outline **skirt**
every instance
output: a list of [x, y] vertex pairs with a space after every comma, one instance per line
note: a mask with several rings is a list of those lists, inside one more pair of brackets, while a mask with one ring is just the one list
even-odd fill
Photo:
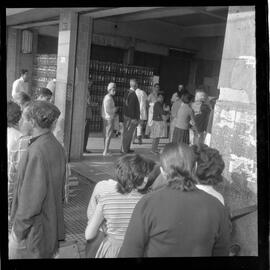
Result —
[[189, 145], [190, 144], [189, 131], [190, 130], [184, 130], [177, 127], [174, 127], [172, 142], [175, 143], [185, 143]]
[[97, 251], [95, 258], [117, 258], [121, 247], [123, 243], [123, 240], [113, 239], [112, 237], [108, 236], [102, 241], [102, 242], [100, 246]]
[[167, 136], [167, 127], [166, 122], [162, 121], [153, 121], [151, 128], [151, 132], [150, 137], [153, 138], [162, 138]]

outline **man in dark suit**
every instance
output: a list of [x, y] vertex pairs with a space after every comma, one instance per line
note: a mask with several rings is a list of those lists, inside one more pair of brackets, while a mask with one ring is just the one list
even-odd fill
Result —
[[129, 153], [134, 152], [134, 151], [130, 149], [132, 138], [134, 131], [138, 124], [140, 117], [140, 109], [139, 102], [137, 96], [135, 92], [136, 90], [138, 85], [136, 80], [131, 78], [130, 83], [130, 89], [127, 90], [124, 95], [123, 114], [123, 128], [122, 141], [121, 152], [125, 153]]
[[29, 141], [29, 145], [26, 153], [22, 156], [18, 167], [17, 178], [11, 212], [11, 218], [12, 228], [9, 241], [9, 259], [40, 258], [53, 258], [56, 254], [59, 248], [59, 241], [64, 240], [65, 236], [63, 204], [64, 202], [64, 190], [66, 171], [66, 158], [64, 149], [52, 133], [53, 128], [60, 114], [60, 112], [57, 107], [50, 103], [45, 101], [34, 101], [29, 107], [26, 114], [26, 119], [31, 127], [31, 133], [32, 137]]

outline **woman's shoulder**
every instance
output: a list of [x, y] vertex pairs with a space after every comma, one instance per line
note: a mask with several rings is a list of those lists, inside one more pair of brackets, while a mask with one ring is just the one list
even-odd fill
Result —
[[100, 194], [104, 194], [112, 191], [115, 191], [116, 189], [117, 182], [116, 181], [112, 179], [107, 179], [109, 180], [103, 180], [99, 182], [95, 185], [95, 188], [94, 188], [96, 192]]

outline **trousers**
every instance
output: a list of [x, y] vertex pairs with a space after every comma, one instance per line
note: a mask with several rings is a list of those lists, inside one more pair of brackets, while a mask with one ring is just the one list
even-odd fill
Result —
[[125, 154], [126, 153], [130, 150], [131, 141], [132, 141], [133, 134], [138, 124], [138, 121], [134, 119], [132, 119], [128, 117], [124, 116], [123, 126], [122, 143], [122, 150]]

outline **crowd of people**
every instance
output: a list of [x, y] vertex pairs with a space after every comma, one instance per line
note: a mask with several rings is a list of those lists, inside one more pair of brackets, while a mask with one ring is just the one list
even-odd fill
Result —
[[[110, 142], [115, 130], [120, 134], [120, 126], [122, 126], [121, 146], [120, 153], [131, 153], [135, 151], [131, 149], [131, 143], [143, 144], [143, 138], [152, 138], [152, 146], [151, 150], [152, 154], [160, 154], [158, 147], [161, 138], [169, 138], [169, 142], [192, 144], [204, 143], [207, 134], [211, 128], [212, 119], [211, 116], [213, 112], [215, 98], [209, 99], [202, 87], [197, 89], [194, 96], [184, 89], [182, 84], [179, 85], [178, 90], [171, 98], [171, 107], [164, 102], [164, 92], [159, 90], [159, 84], [155, 83], [151, 92], [148, 96], [143, 90], [139, 88], [136, 79], [130, 79], [130, 88], [124, 93], [123, 102], [123, 113], [119, 117], [119, 108], [115, 106], [114, 100], [114, 96], [117, 92], [117, 86], [114, 82], [109, 83], [107, 89], [108, 93], [104, 98], [102, 103], [101, 114], [103, 121], [104, 147], [103, 156], [113, 155], [109, 150]], [[88, 139], [89, 132], [85, 133], [85, 146]], [[193, 138], [189, 138], [191, 133]], [[119, 124], [119, 118], [121, 123]]]
[[[121, 118], [122, 126], [121, 151], [123, 155], [116, 161], [114, 178], [98, 182], [92, 192], [87, 211], [88, 222], [85, 232], [87, 258], [215, 256], [229, 256], [231, 225], [230, 216], [223, 197], [214, 186], [223, 180], [222, 175], [225, 165], [218, 150], [208, 147], [204, 142], [210, 115], [213, 108], [204, 91], [200, 89], [196, 91], [194, 99], [180, 84], [178, 91], [173, 95], [171, 108], [164, 103], [164, 93], [159, 90], [159, 85], [155, 84], [149, 96], [139, 88], [136, 80], [132, 79], [123, 99], [123, 115], [119, 116], [119, 109], [115, 105], [113, 98], [117, 91], [117, 85], [113, 82], [109, 83], [101, 106], [101, 115], [103, 119], [104, 148], [103, 155], [110, 156], [109, 146], [115, 127], [115, 119]], [[54, 134], [60, 111], [53, 103], [54, 92], [47, 88], [41, 88], [38, 96], [34, 101], [26, 92], [24, 86], [27, 76], [27, 71], [23, 70], [20, 79], [14, 82], [12, 92], [12, 100], [7, 102], [8, 199], [9, 235], [9, 259], [40, 258], [56, 258], [59, 250], [59, 241], [65, 240], [64, 211], [65, 185], [69, 169], [64, 148]], [[160, 155], [160, 161], [156, 162], [131, 150], [131, 144], [136, 138], [140, 144], [147, 135], [152, 139], [152, 152]], [[159, 152], [159, 139], [169, 137], [169, 143]], [[194, 139], [192, 144], [189, 135], [191, 129], [194, 134]]]

